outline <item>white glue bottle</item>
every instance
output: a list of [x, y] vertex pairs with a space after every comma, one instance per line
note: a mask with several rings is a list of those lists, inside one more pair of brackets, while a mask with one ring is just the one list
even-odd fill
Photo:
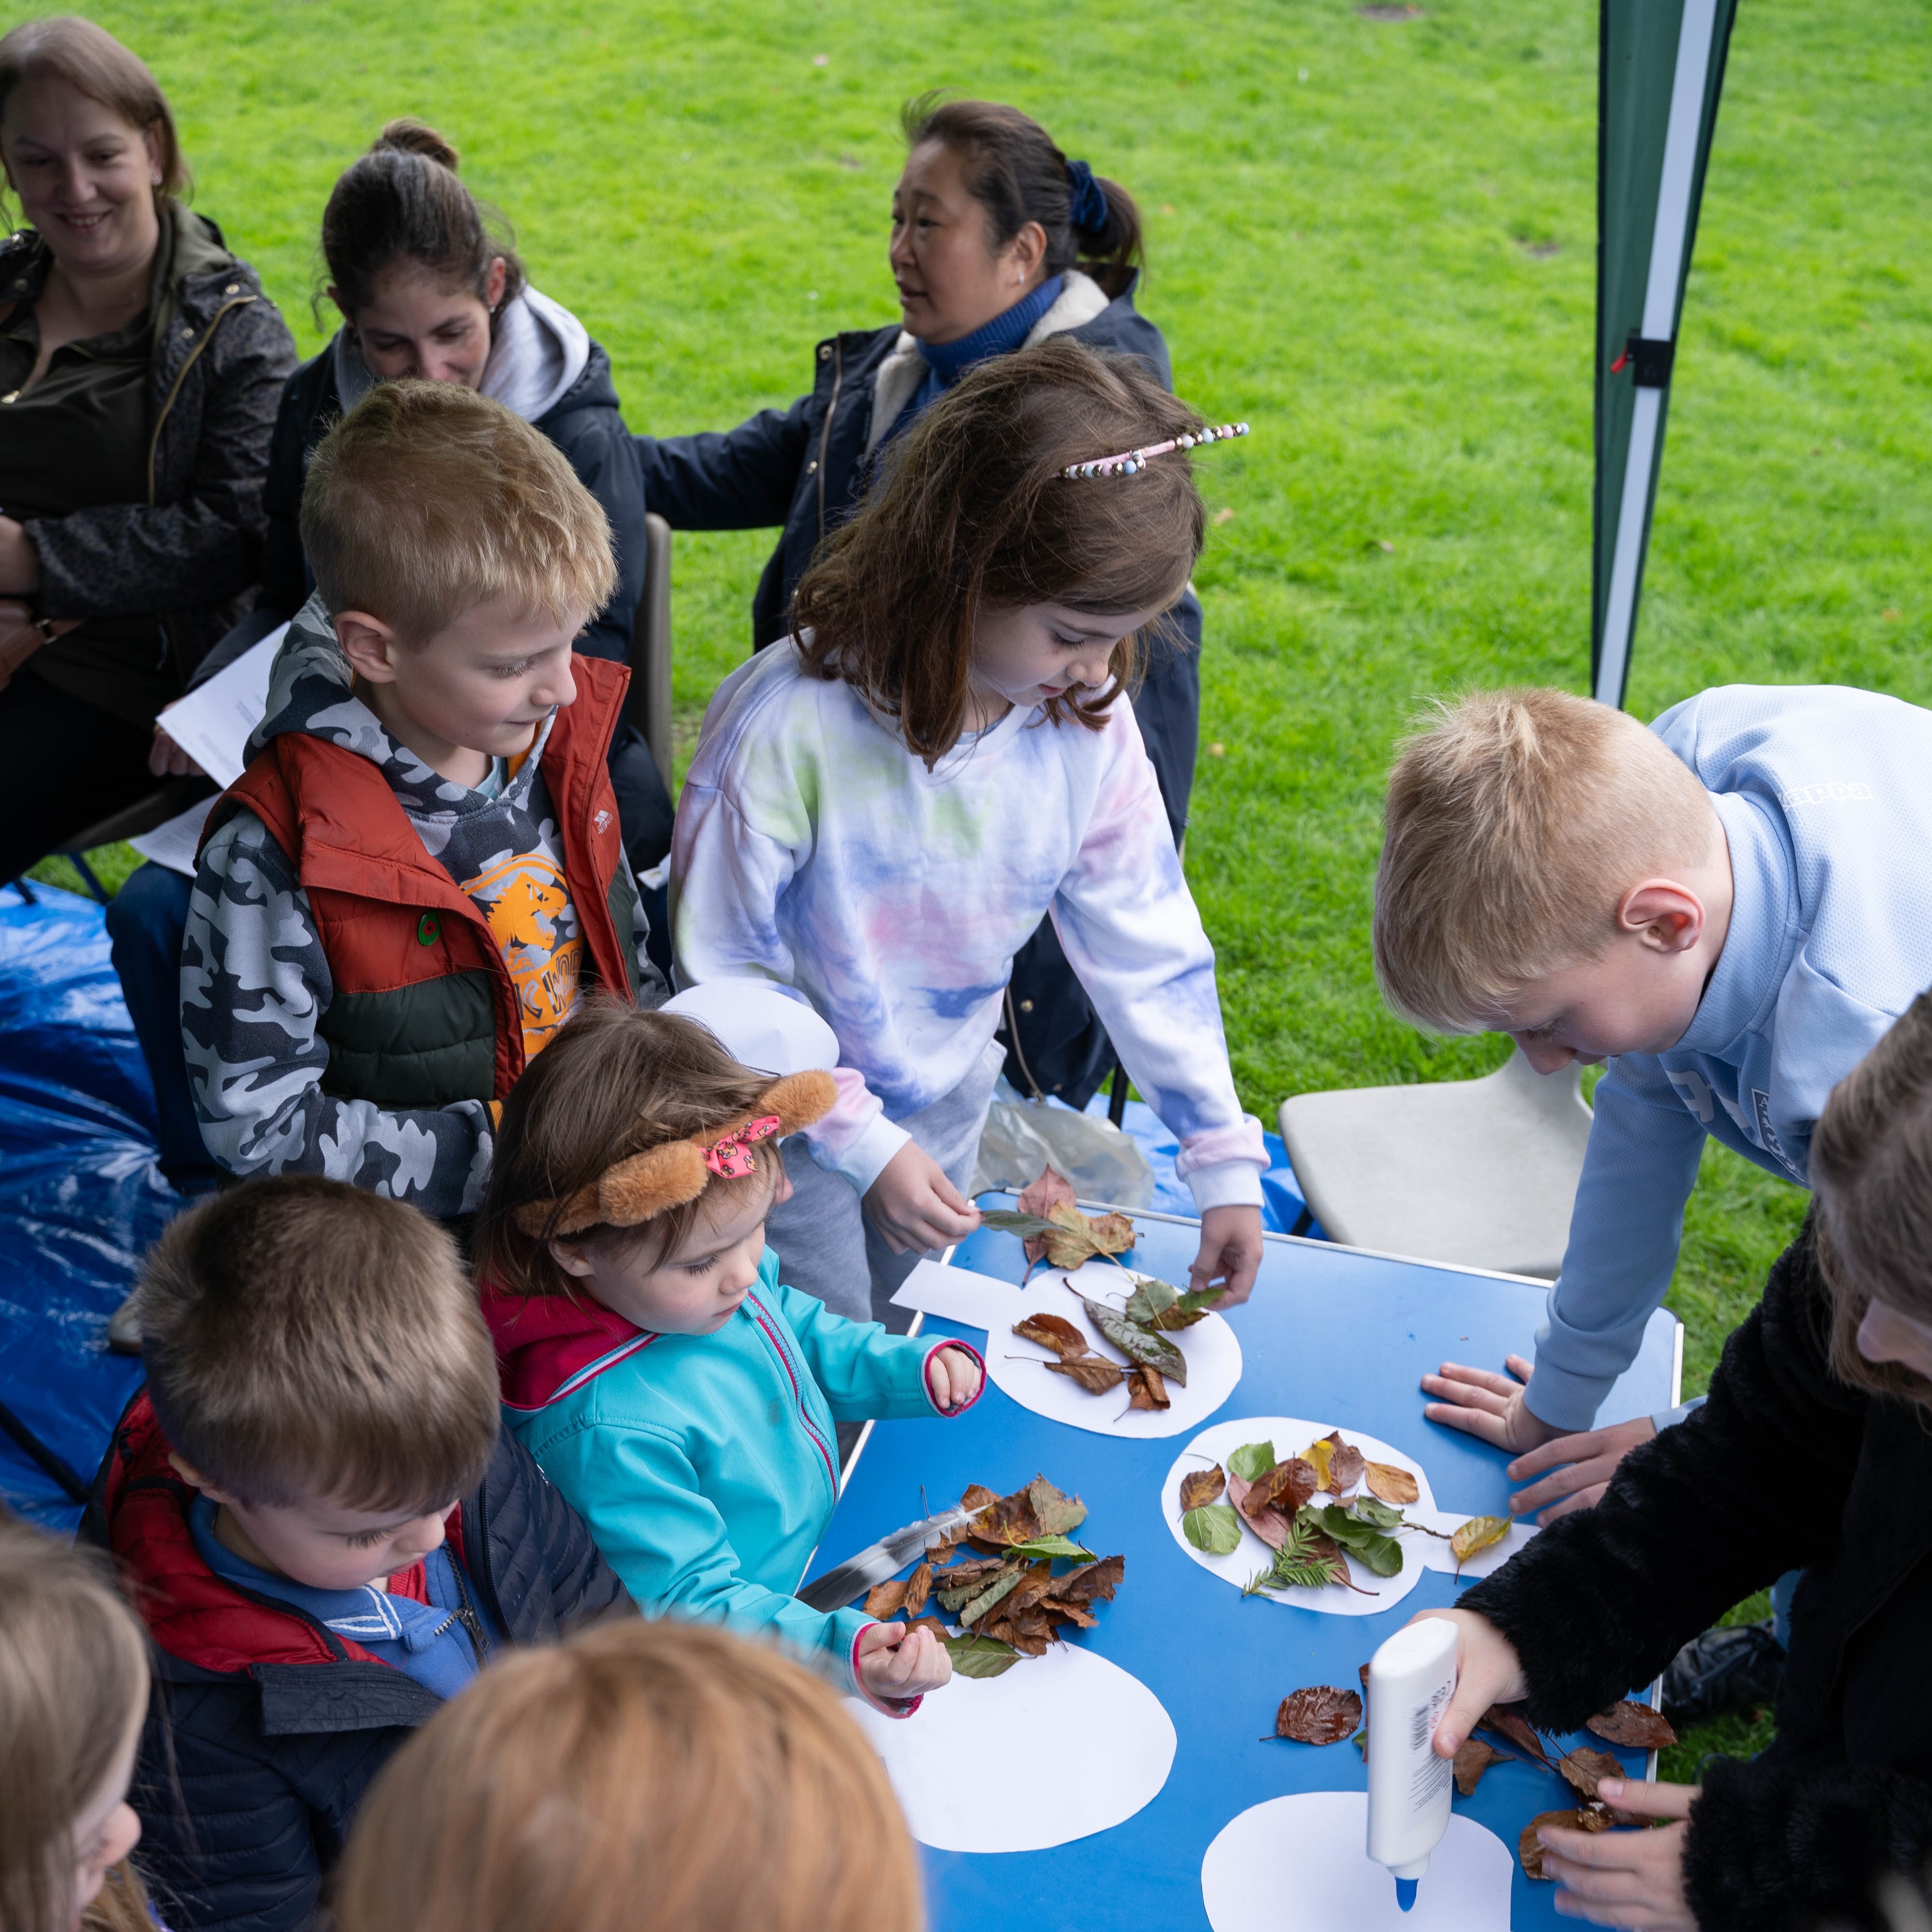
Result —
[[1380, 1646], [1370, 1662], [1367, 1687], [1367, 1854], [1389, 1868], [1396, 1880], [1398, 1904], [1405, 1912], [1413, 1908], [1418, 1882], [1450, 1817], [1452, 1766], [1432, 1749], [1433, 1735], [1455, 1689], [1457, 1672], [1458, 1627], [1444, 1618], [1426, 1618], [1396, 1632]]

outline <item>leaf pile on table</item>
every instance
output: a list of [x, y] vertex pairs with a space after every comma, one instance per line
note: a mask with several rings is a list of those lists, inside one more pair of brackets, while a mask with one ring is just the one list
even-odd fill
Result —
[[1017, 1210], [991, 1210], [982, 1212], [982, 1225], [1022, 1238], [1030, 1274], [1043, 1258], [1053, 1268], [1072, 1270], [1094, 1258], [1115, 1257], [1133, 1247], [1136, 1233], [1130, 1218], [1118, 1211], [1090, 1217], [1078, 1208], [1071, 1184], [1050, 1168], [1017, 1196]]
[[[1093, 1628], [1098, 1602], [1111, 1600], [1124, 1576], [1124, 1556], [1098, 1558], [1070, 1538], [1088, 1514], [1084, 1505], [1038, 1475], [1024, 1488], [1003, 1498], [976, 1484], [963, 1494], [959, 1507], [981, 1512], [950, 1534], [907, 1577], [876, 1586], [864, 1600], [866, 1614], [885, 1621], [903, 1614], [914, 1627], [927, 1627], [947, 1648], [956, 1672], [971, 1678], [998, 1676], [1024, 1656], [1042, 1656], [1066, 1626]], [[928, 1610], [934, 1604], [961, 1626], [956, 1634]], [[1056, 1563], [1071, 1564], [1056, 1574]]]
[[1397, 1536], [1412, 1530], [1436, 1536], [1442, 1533], [1406, 1520], [1402, 1509], [1420, 1498], [1414, 1474], [1397, 1466], [1372, 1462], [1336, 1431], [1279, 1461], [1271, 1441], [1242, 1444], [1220, 1465], [1183, 1477], [1181, 1531], [1191, 1544], [1210, 1555], [1229, 1555], [1240, 1546], [1244, 1522], [1274, 1553], [1271, 1564], [1251, 1579], [1244, 1594], [1276, 1588], [1342, 1586], [1372, 1595], [1354, 1581], [1351, 1557], [1376, 1576], [1400, 1574], [1405, 1559]]

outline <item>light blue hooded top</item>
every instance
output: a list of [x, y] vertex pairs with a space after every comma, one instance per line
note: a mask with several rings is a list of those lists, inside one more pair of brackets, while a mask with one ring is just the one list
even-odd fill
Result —
[[1651, 728], [1709, 791], [1728, 842], [1735, 896], [1725, 942], [1690, 1028], [1669, 1052], [1614, 1057], [1595, 1090], [1594, 1114], [1562, 1270], [1539, 1334], [1528, 1406], [1541, 1420], [1564, 1430], [1587, 1430], [1613, 1382], [1636, 1357], [1646, 1324], [1669, 1289], [1681, 1243], [1684, 1214], [1708, 1134], [1780, 1179], [1806, 1186], [1811, 1130], [1829, 1093], [1932, 981], [1932, 711], [1849, 687], [1729, 686], [1711, 689], [1666, 710]]

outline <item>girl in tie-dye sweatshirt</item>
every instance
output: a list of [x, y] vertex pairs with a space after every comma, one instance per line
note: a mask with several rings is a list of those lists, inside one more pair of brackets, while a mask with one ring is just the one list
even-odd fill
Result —
[[1131, 706], [1120, 700], [1147, 629], [1179, 598], [1202, 542], [1204, 518], [1185, 451], [1172, 448], [1124, 474], [1069, 478], [1070, 467], [1198, 432], [1202, 423], [1133, 361], [1055, 340], [972, 371], [902, 439], [859, 515], [838, 532], [798, 590], [794, 633], [728, 678], [710, 705], [679, 808], [672, 863], [674, 943], [681, 984], [751, 975], [788, 986], [826, 1019], [840, 1043], [839, 1104], [787, 1156], [795, 1193], [768, 1223], [789, 1280], [862, 1319], [923, 1252], [959, 1239], [978, 1224], [964, 1187], [1003, 1055], [994, 1039], [1014, 951], [1048, 914], [1138, 1089], [1181, 1143], [1178, 1166], [1203, 1214], [1203, 1240], [1192, 1274], [1245, 1299], [1261, 1252], [1262, 1131], [1235, 1099], [1208, 944], [1182, 873]]

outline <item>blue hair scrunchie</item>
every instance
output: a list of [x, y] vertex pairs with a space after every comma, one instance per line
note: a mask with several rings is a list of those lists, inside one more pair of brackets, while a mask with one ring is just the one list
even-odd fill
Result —
[[1070, 192], [1070, 218], [1072, 226], [1080, 232], [1097, 234], [1106, 228], [1110, 212], [1105, 192], [1094, 178], [1090, 165], [1084, 160], [1068, 161], [1065, 169]]

